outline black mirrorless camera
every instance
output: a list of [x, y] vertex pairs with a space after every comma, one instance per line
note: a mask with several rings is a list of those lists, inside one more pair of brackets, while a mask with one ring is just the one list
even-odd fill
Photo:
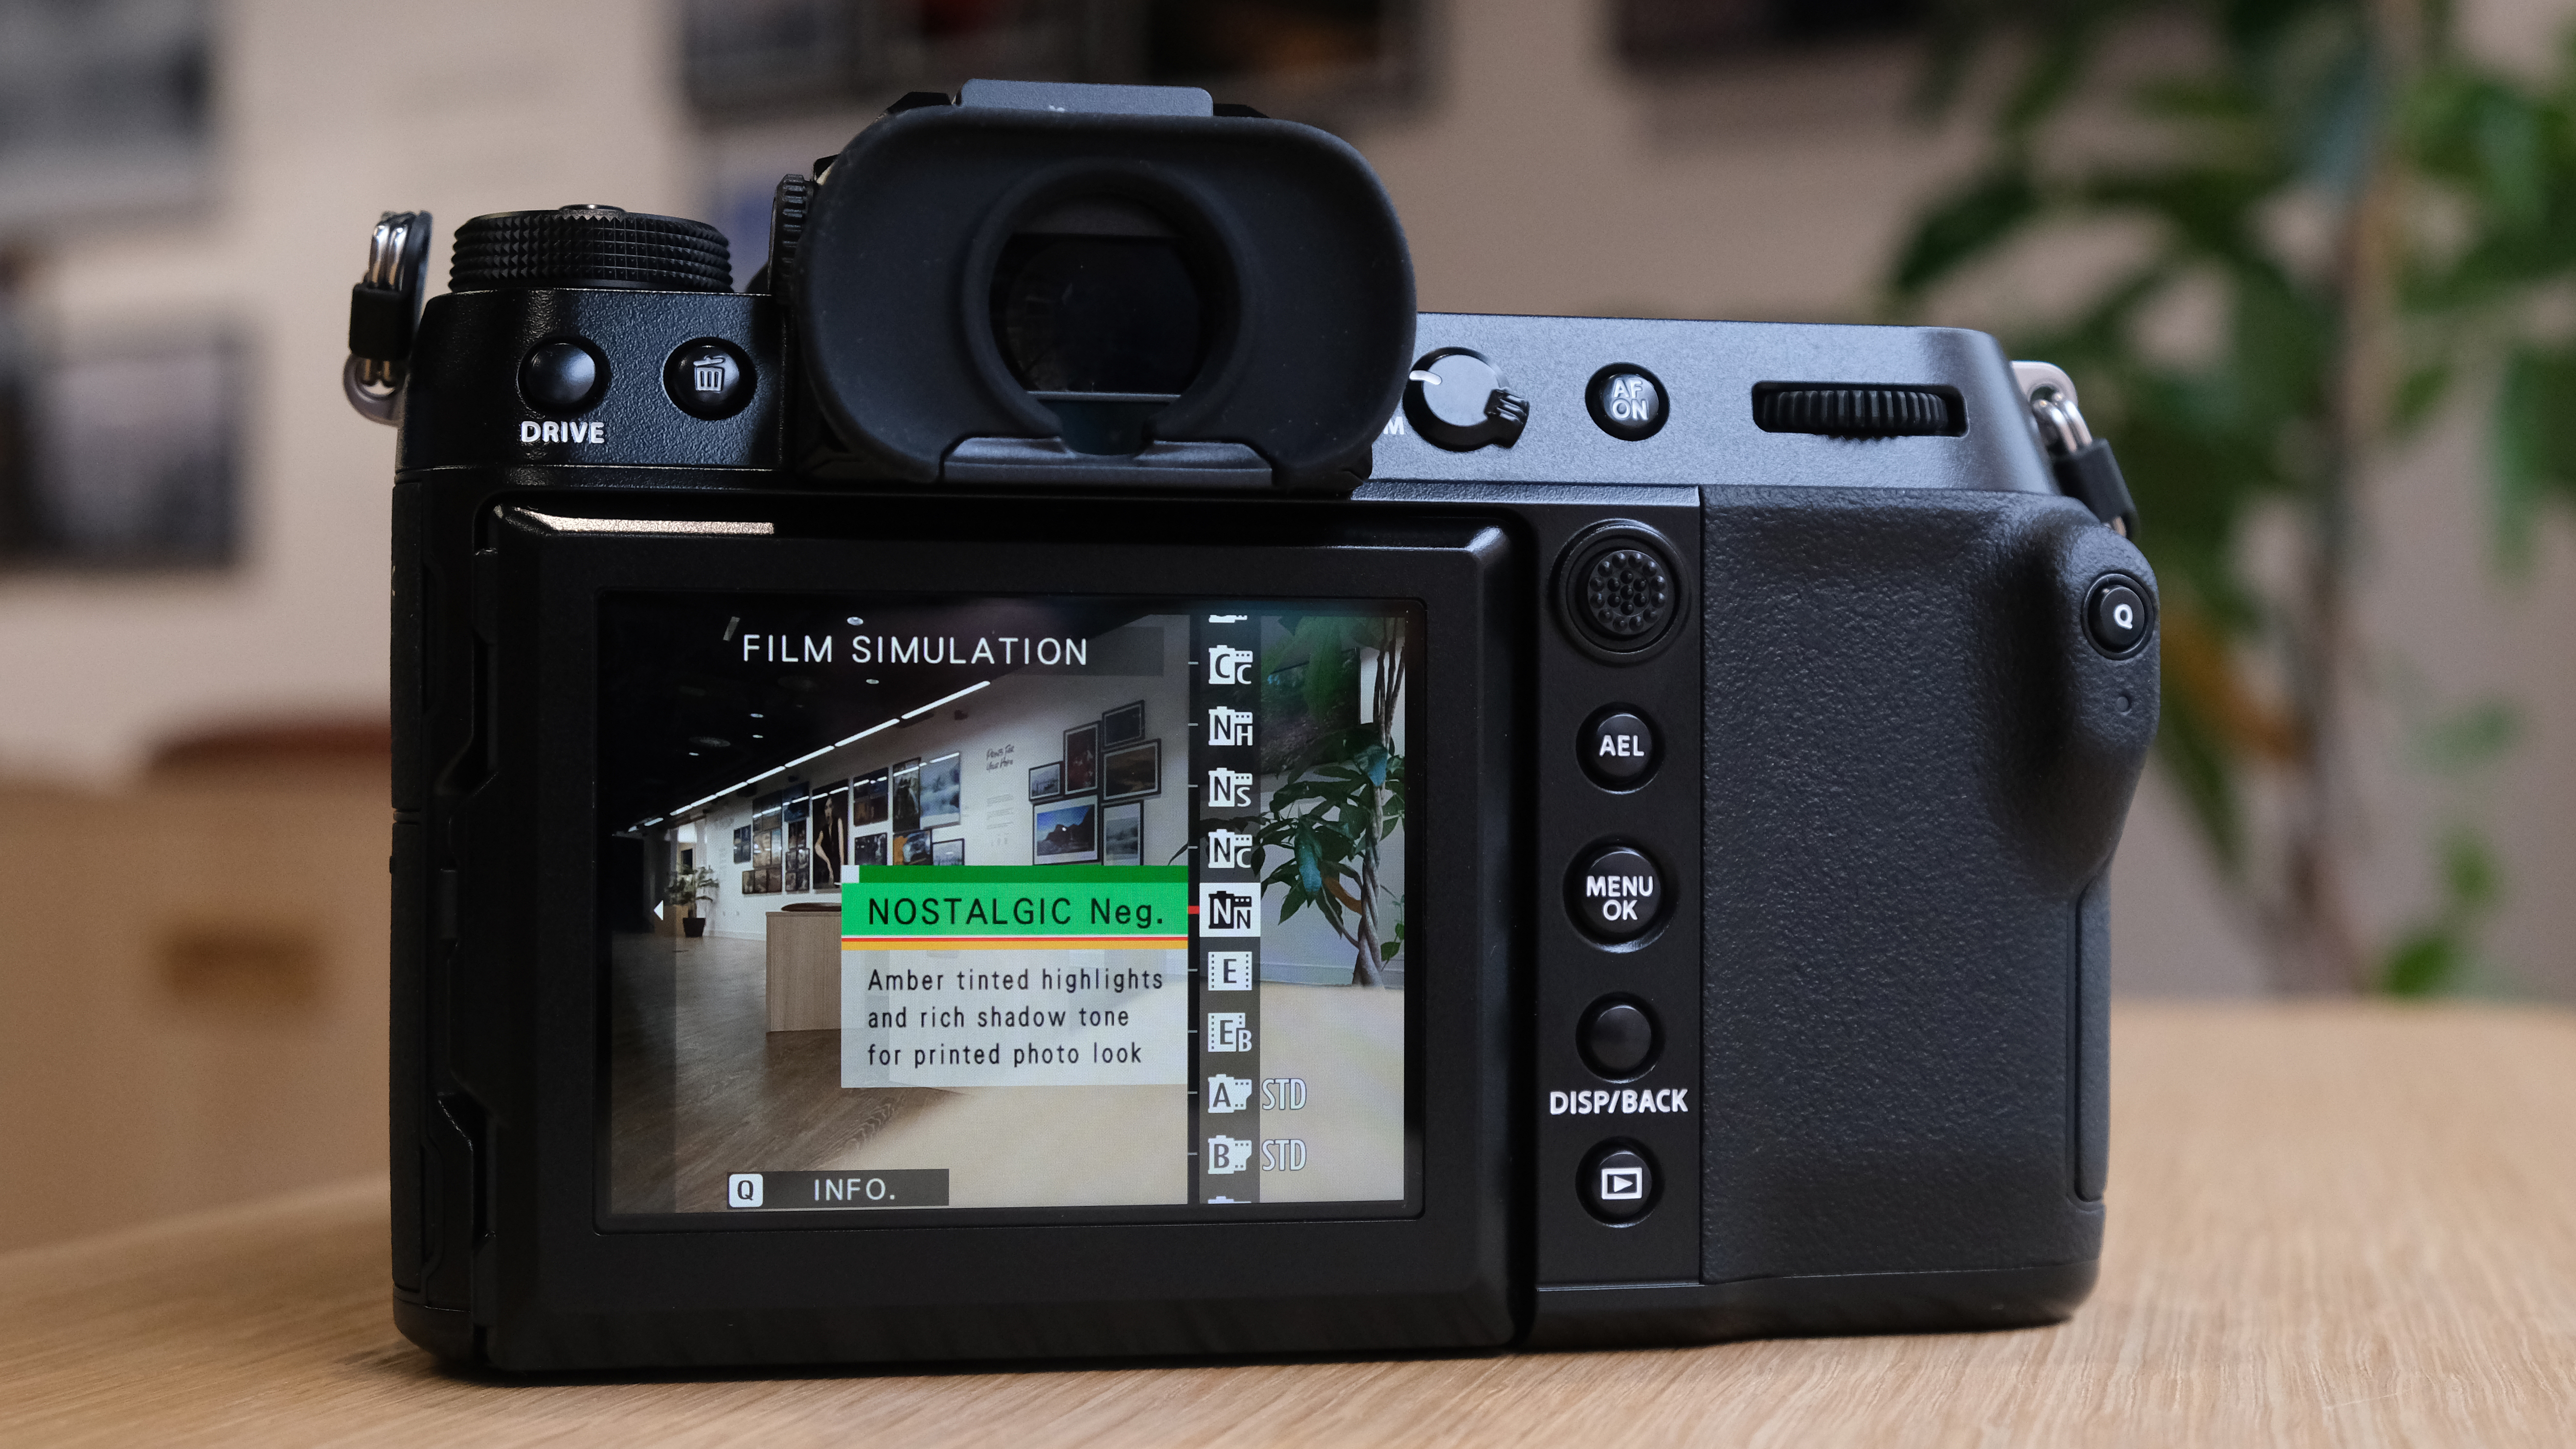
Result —
[[2095, 1281], [2106, 1132], [2106, 872], [2158, 713], [2154, 590], [2116, 474], [2063, 376], [1954, 329], [1422, 314], [1390, 200], [1347, 145], [1190, 90], [985, 83], [910, 97], [777, 197], [766, 268], [735, 292], [726, 238], [704, 224], [595, 206], [478, 217], [457, 230], [449, 291], [420, 307], [429, 218], [387, 215], [353, 308], [349, 398], [401, 429], [393, 505], [392, 1258], [398, 1324], [437, 1355], [518, 1369], [1666, 1343], [1744, 1335], [2026, 1325], [2066, 1316]]

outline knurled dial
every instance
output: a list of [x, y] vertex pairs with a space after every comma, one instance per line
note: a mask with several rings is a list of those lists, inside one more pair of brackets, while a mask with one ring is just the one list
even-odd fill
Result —
[[1588, 569], [1581, 585], [1581, 599], [1589, 622], [1603, 634], [1621, 641], [1652, 635], [1665, 624], [1673, 605], [1672, 579], [1661, 559], [1643, 549], [1621, 548], [1602, 555]]

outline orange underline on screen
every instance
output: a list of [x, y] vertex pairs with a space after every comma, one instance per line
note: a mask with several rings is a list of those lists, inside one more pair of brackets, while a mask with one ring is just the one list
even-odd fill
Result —
[[843, 937], [841, 945], [844, 951], [889, 950], [1120, 949], [1178, 949], [1187, 947], [1187, 936], [1123, 936], [967, 937]]

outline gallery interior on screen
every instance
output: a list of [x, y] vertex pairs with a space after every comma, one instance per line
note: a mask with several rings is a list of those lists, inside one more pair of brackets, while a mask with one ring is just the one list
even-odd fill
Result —
[[[947, 704], [819, 755], [654, 830], [665, 875], [707, 866], [715, 882], [697, 907], [710, 937], [766, 940], [769, 915], [788, 907], [831, 906], [848, 868], [873, 864], [961, 865], [1164, 864], [1186, 859], [1189, 619], [1176, 614], [1139, 617], [1119, 632], [1151, 636], [1155, 647], [1101, 652], [1123, 662], [1087, 673], [1005, 673]], [[1265, 977], [1336, 985], [1350, 980], [1350, 949], [1319, 917], [1306, 913], [1274, 926], [1263, 954]], [[1386, 843], [1387, 883], [1400, 893], [1404, 843], [1400, 829]], [[1265, 662], [1292, 685], [1304, 664], [1292, 648]], [[1258, 781], [1262, 806], [1288, 780], [1272, 771]], [[1401, 984], [1403, 962], [1391, 962], [1387, 985]]]

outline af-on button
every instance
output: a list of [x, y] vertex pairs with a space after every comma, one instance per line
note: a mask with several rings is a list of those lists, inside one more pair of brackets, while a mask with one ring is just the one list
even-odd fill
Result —
[[1593, 938], [1607, 944], [1621, 944], [1643, 935], [1659, 921], [1664, 905], [1664, 891], [1658, 867], [1643, 853], [1626, 845], [1603, 845], [1587, 850], [1568, 879], [1568, 905], [1579, 925]]

